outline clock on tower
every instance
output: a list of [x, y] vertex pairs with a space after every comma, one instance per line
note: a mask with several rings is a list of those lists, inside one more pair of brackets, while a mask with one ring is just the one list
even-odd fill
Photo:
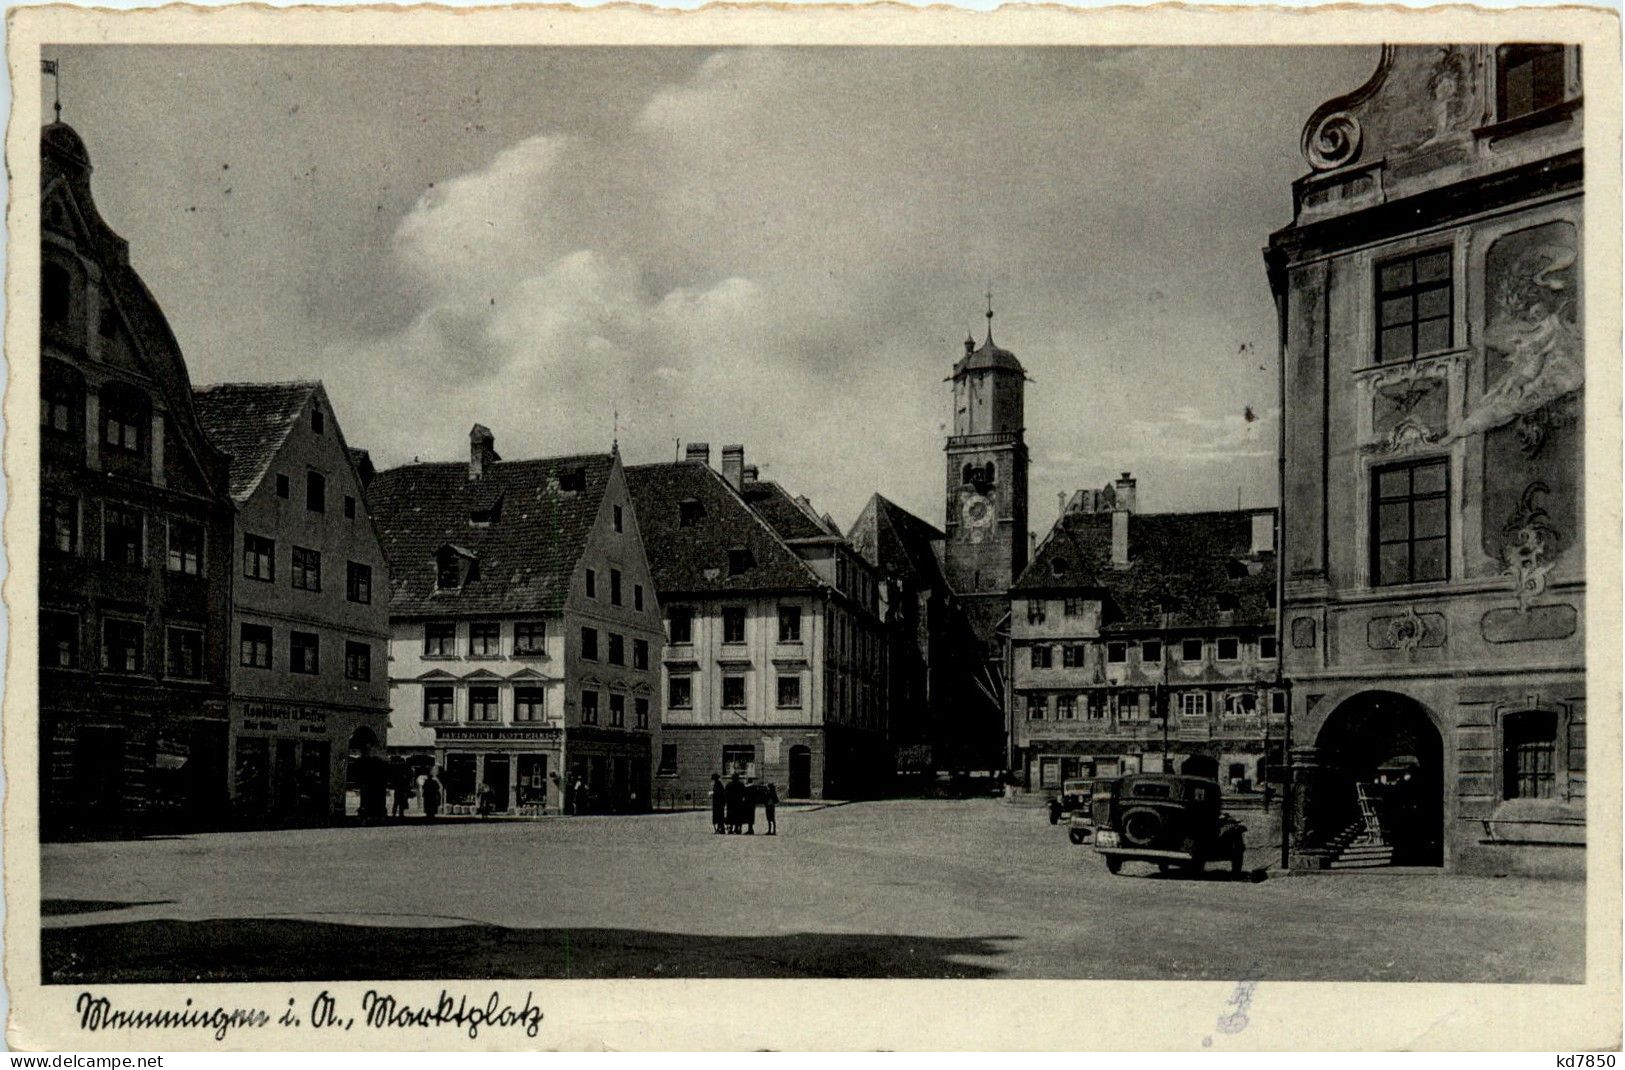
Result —
[[987, 339], [978, 347], [973, 338], [966, 338], [964, 355], [955, 365], [952, 373], [954, 413], [952, 433], [945, 444], [947, 485], [945, 562], [948, 582], [958, 595], [1004, 595], [1026, 564], [1028, 547], [1027, 460], [1023, 423], [1025, 372], [1013, 353], [994, 344], [991, 332], [993, 312], [989, 306]]

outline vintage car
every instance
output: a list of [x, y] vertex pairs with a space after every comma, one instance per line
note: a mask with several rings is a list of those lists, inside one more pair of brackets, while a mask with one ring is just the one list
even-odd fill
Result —
[[1048, 802], [1049, 823], [1053, 825], [1058, 824], [1062, 818], [1081, 809], [1086, 810], [1091, 806], [1091, 792], [1094, 781], [1090, 779], [1071, 779], [1063, 781], [1059, 794]]
[[1229, 862], [1233, 875], [1243, 873], [1245, 827], [1222, 812], [1219, 782], [1196, 776], [1165, 774], [1142, 774], [1123, 777], [1093, 796], [1094, 850], [1104, 856], [1109, 873], [1117, 874], [1125, 860], [1151, 861], [1164, 871], [1178, 869], [1199, 873], [1211, 861]]
[[1073, 844], [1082, 846], [1091, 844], [1095, 835], [1093, 798], [1104, 794], [1108, 796], [1115, 790], [1116, 778], [1101, 778], [1092, 782], [1089, 805], [1082, 806], [1072, 811], [1069, 821], [1069, 839]]

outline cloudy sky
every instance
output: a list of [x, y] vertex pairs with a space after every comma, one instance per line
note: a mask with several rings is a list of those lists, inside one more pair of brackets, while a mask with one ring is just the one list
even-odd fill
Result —
[[465, 457], [470, 424], [487, 423], [506, 458], [608, 449], [618, 409], [621, 450], [629, 463], [673, 458], [676, 441], [744, 442], [748, 460], [847, 525], [875, 489], [941, 524], [948, 372], [969, 330], [984, 335], [984, 291], [994, 290], [995, 337], [1027, 366], [1033, 527], [1053, 522], [1057, 494], [1134, 470], [1147, 510], [1274, 504], [1275, 317], [1259, 252], [1269, 232], [1288, 221], [1301, 125], [1318, 104], [1365, 81], [1377, 49], [368, 49], [77, 47], [59, 49], [65, 117], [87, 140], [98, 204], [171, 320], [196, 382], [321, 377], [350, 443], [371, 449], [379, 465]]

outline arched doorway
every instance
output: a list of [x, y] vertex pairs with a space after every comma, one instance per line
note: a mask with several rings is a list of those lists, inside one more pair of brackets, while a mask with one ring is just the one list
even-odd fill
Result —
[[347, 792], [355, 792], [357, 796], [357, 815], [363, 818], [380, 819], [386, 816], [386, 795], [389, 770], [386, 762], [378, 756], [379, 742], [374, 730], [364, 725], [357, 728], [349, 739], [347, 749], [346, 784]]
[[1443, 865], [1443, 741], [1426, 709], [1417, 701], [1396, 692], [1370, 691], [1349, 698], [1330, 715], [1316, 739], [1322, 768], [1318, 826], [1329, 838], [1356, 825], [1377, 825], [1382, 842], [1392, 846], [1395, 865]]
[[806, 799], [811, 797], [811, 752], [809, 747], [802, 745], [790, 747], [788, 758], [788, 773], [787, 798]]

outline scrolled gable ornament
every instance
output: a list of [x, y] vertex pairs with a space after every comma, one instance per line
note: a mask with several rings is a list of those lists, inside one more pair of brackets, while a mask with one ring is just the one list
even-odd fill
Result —
[[1311, 167], [1318, 171], [1330, 171], [1353, 162], [1358, 158], [1362, 142], [1362, 131], [1358, 120], [1349, 112], [1335, 112], [1324, 117], [1308, 132], [1303, 145], [1303, 152]]

